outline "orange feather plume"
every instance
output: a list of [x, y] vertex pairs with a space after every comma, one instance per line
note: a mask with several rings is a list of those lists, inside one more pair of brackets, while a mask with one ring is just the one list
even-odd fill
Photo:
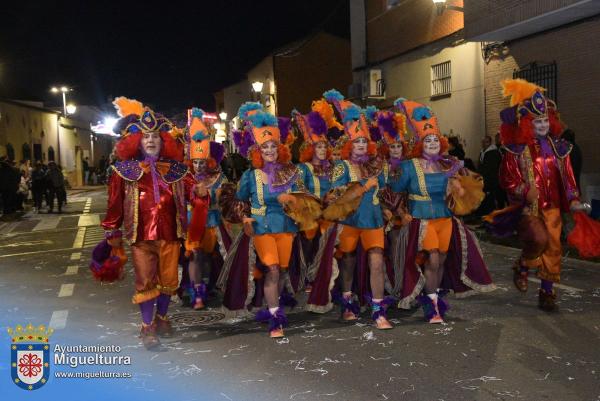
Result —
[[532, 97], [536, 91], [542, 92], [546, 90], [545, 89], [535, 84], [529, 82], [523, 79], [517, 78], [519, 79], [508, 79], [501, 82], [503, 89], [503, 96], [511, 96], [510, 103], [511, 107], [519, 104], [523, 101]]
[[144, 107], [142, 103], [134, 99], [129, 99], [125, 97], [117, 97], [113, 102], [118, 115], [121, 117], [124, 117], [132, 114], [140, 116], [144, 113]]

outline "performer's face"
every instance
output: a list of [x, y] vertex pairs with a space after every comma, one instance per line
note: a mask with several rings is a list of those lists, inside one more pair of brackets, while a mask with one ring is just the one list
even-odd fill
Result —
[[321, 161], [325, 160], [327, 156], [327, 145], [328, 144], [323, 141], [319, 141], [315, 146], [315, 151], [314, 153], [317, 159]]
[[352, 154], [355, 156], [362, 156], [366, 154], [368, 150], [368, 142], [366, 138], [361, 137], [352, 142]]
[[543, 116], [535, 119], [533, 121], [534, 130], [536, 135], [541, 136], [545, 136], [548, 134], [549, 130], [549, 120], [547, 116]]
[[402, 157], [402, 150], [403, 152], [402, 144], [398, 142], [396, 142], [389, 145], [389, 147], [390, 157], [394, 158], [399, 159]]
[[425, 153], [426, 154], [431, 155], [435, 155], [439, 154], [441, 147], [440, 143], [440, 139], [435, 135], [428, 135], [424, 138], [423, 143], [423, 149]]
[[277, 160], [278, 156], [278, 147], [276, 142], [274, 141], [269, 141], [262, 144], [260, 148], [262, 157], [265, 162], [274, 162]]
[[147, 132], [143, 134], [141, 142], [142, 148], [145, 154], [151, 156], [158, 156], [160, 152], [161, 148], [162, 141], [159, 132]]
[[332, 153], [332, 160], [334, 161], [341, 160], [341, 154], [339, 149], [334, 149]]
[[206, 166], [206, 160], [202, 159], [193, 159], [193, 165], [195, 174], [196, 173], [198, 173], [203, 170]]

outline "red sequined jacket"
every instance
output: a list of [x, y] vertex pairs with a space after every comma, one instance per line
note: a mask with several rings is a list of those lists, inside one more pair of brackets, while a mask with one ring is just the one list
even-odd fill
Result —
[[568, 211], [571, 201], [580, 200], [569, 156], [572, 145], [565, 140], [553, 138], [549, 136], [543, 139], [546, 143], [541, 143], [537, 137], [531, 145], [509, 145], [504, 147], [505, 151], [500, 169], [500, 185], [507, 191], [511, 203], [524, 203], [529, 190], [534, 184], [539, 193], [538, 200], [531, 205], [534, 214], [541, 209], [559, 208], [563, 211]]
[[[190, 201], [193, 195], [193, 181], [184, 179], [189, 170], [184, 164], [170, 160], [166, 161], [162, 160], [156, 163], [158, 172], [155, 183], [148, 165], [142, 162], [133, 160], [128, 161], [118, 162], [113, 166], [114, 172], [109, 181], [107, 214], [102, 223], [102, 227], [108, 231], [118, 230], [123, 224], [123, 236], [131, 243], [143, 240], [166, 240], [171, 241], [185, 238], [187, 227], [186, 201]], [[209, 196], [199, 200], [206, 203], [205, 211], [208, 209]], [[155, 202], [155, 195], [159, 201]], [[157, 185], [158, 191], [154, 192]]]

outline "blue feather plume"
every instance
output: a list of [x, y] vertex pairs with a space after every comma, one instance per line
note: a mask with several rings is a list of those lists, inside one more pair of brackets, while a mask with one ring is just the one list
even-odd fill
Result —
[[248, 113], [255, 110], [262, 110], [263, 108], [261, 104], [257, 102], [245, 102], [239, 109], [238, 113], [238, 117], [243, 120], [247, 120], [248, 118]]
[[202, 109], [194, 107], [193, 109], [192, 107], [192, 114], [191, 112], [192, 117], [193, 117], [197, 118], [202, 119], [204, 115], [204, 111]]
[[268, 126], [278, 126], [278, 122], [277, 118], [273, 115], [269, 113], [263, 111], [259, 111], [254, 114], [247, 117], [247, 119], [251, 121], [252, 125], [257, 128]]
[[408, 99], [403, 98], [399, 98], [397, 99], [393, 102], [393, 104], [394, 106], [399, 108], [403, 102], [404, 102]]
[[328, 101], [332, 101], [335, 100], [339, 101], [344, 100], [344, 96], [338, 91], [336, 89], [332, 89], [323, 93], [323, 97]]
[[203, 140], [209, 138], [209, 137], [206, 132], [199, 130], [200, 131], [196, 131], [196, 132], [192, 137], [193, 140], [198, 142]]
[[364, 112], [366, 117], [370, 122], [375, 120], [376, 114], [378, 111], [377, 107], [372, 105], [368, 106], [364, 110]]
[[412, 118], [417, 121], [429, 120], [432, 116], [431, 110], [429, 107], [425, 106], [421, 106], [415, 108], [412, 113]]
[[344, 109], [343, 113], [344, 115], [343, 122], [345, 123], [358, 120], [360, 117], [361, 112], [361, 108], [354, 104], [349, 107], [345, 109]]

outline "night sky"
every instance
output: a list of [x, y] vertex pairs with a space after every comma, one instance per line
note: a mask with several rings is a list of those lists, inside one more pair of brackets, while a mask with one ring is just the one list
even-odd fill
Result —
[[76, 104], [102, 106], [115, 96], [124, 95], [151, 104], [156, 110], [171, 114], [193, 105], [214, 109], [213, 92], [242, 79], [247, 71], [265, 56], [275, 49], [320, 29], [349, 39], [349, 9], [347, 0], [253, 1], [128, 2], [94, 1], [8, 1], [3, 2], [0, 13], [0, 98], [44, 101], [49, 106], [62, 106], [60, 98], [51, 94], [48, 89], [55, 84], [66, 84], [76, 89], [70, 96]]

